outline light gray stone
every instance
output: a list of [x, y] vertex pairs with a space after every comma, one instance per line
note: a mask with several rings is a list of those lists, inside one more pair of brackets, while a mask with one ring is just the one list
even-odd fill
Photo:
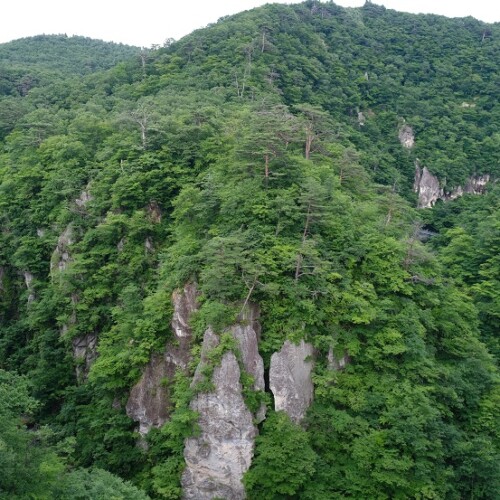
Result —
[[414, 147], [415, 142], [415, 138], [413, 128], [406, 124], [404, 125], [403, 125], [399, 131], [398, 137], [400, 142], [403, 147], [410, 149]]
[[350, 358], [347, 352], [348, 351], [344, 351], [343, 356], [339, 356], [334, 353], [334, 348], [330, 347], [327, 357], [328, 361], [328, 368], [331, 370], [339, 371], [344, 369], [350, 362]]
[[73, 243], [73, 231], [71, 225], [68, 225], [64, 231], [59, 237], [57, 245], [52, 255], [50, 265], [50, 270], [52, 274], [56, 271], [61, 272], [65, 270], [71, 261], [71, 256], [69, 248]]
[[465, 193], [470, 194], [477, 194], [479, 195], [484, 193], [487, 185], [491, 180], [489, 173], [485, 175], [472, 177], [468, 179], [465, 188]]
[[81, 192], [79, 197], [75, 200], [76, 205], [81, 208], [85, 208], [88, 202], [92, 200], [93, 200], [93, 198], [88, 189], [88, 188]]
[[28, 271], [24, 271], [23, 274], [24, 279], [25, 283], [28, 293], [28, 298], [27, 300], [28, 306], [37, 299], [36, 298], [36, 297], [33, 284], [34, 277], [32, 273]]
[[[243, 309], [240, 315], [238, 323], [230, 328], [234, 338], [237, 340], [244, 368], [247, 373], [252, 376], [254, 380], [253, 389], [257, 391], [265, 391], [264, 370], [264, 364], [259, 352], [260, 322], [259, 324], [260, 310], [257, 304], [248, 303]], [[257, 424], [265, 420], [266, 408], [264, 404], [257, 412], [256, 417]]]
[[418, 196], [417, 208], [429, 208], [433, 206], [438, 199], [442, 199], [444, 195], [444, 191], [440, 185], [439, 181], [436, 176], [432, 175], [425, 166], [421, 169], [417, 161], [416, 163], [414, 189]]
[[97, 357], [97, 336], [94, 334], [87, 334], [87, 335], [74, 338], [72, 341], [73, 351], [73, 357], [77, 363], [76, 366], [76, 375], [79, 382], [83, 381], [87, 376], [92, 364]]
[[[198, 394], [191, 403], [191, 408], [199, 414], [200, 435], [186, 440], [184, 454], [186, 467], [182, 476], [183, 499], [201, 500], [219, 498], [238, 500], [246, 498], [242, 480], [243, 475], [250, 467], [254, 446], [254, 442], [257, 431], [253, 423], [253, 418], [243, 399], [239, 364], [233, 352], [227, 352], [223, 355], [220, 366], [215, 367], [212, 378], [214, 392]], [[215, 334], [209, 329], [205, 334], [203, 350], [212, 348], [217, 343]], [[202, 351], [202, 366], [207, 353]]]
[[437, 200], [450, 201], [460, 197], [466, 193], [479, 195], [484, 193], [487, 185], [491, 180], [490, 175], [472, 176], [466, 182], [465, 188], [458, 186], [449, 191], [445, 191], [443, 187], [441, 187], [439, 179], [435, 176], [425, 167], [421, 168], [417, 160], [416, 164], [414, 190], [418, 194], [417, 208], [428, 208], [433, 207]]
[[305, 414], [313, 399], [313, 392], [314, 390], [311, 375], [314, 362], [313, 357], [313, 348], [311, 344], [307, 343], [302, 340], [298, 346], [287, 340], [280, 351], [273, 354], [271, 358], [270, 373], [270, 387], [274, 397], [276, 411], [283, 410], [288, 414], [292, 421], [298, 423], [304, 418]]
[[159, 427], [165, 423], [171, 410], [169, 394], [166, 385], [176, 372], [171, 369], [176, 366], [166, 362], [162, 355], [154, 354], [144, 370], [141, 379], [132, 389], [126, 405], [126, 414], [139, 424], [139, 433], [143, 435], [147, 434], [152, 427]]
[[174, 308], [173, 318], [171, 324], [175, 339], [167, 343], [163, 354], [154, 354], [144, 369], [141, 378], [132, 389], [126, 405], [126, 414], [139, 424], [139, 434], [146, 435], [152, 427], [160, 427], [168, 420], [172, 407], [170, 389], [172, 381], [178, 369], [187, 370], [191, 355], [190, 354], [192, 333], [189, 323], [190, 316], [198, 308], [197, 297], [197, 289], [195, 284], [187, 284], [183, 289], [174, 291], [172, 295], [172, 301]]
[[177, 338], [191, 337], [192, 333], [189, 323], [190, 318], [192, 313], [198, 309], [197, 298], [198, 292], [195, 284], [187, 284], [182, 291], [180, 290], [174, 291], [172, 295], [172, 301], [174, 309], [171, 326]]

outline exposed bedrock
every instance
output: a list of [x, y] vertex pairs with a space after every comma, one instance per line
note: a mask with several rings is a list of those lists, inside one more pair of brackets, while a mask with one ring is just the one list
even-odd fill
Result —
[[[239, 322], [231, 327], [230, 330], [238, 344], [244, 369], [254, 379], [253, 389], [257, 391], [265, 391], [264, 370], [264, 364], [259, 352], [260, 328], [259, 318], [261, 313], [257, 304], [248, 303], [243, 309], [240, 315]], [[258, 423], [264, 420], [266, 411], [265, 405], [262, 405], [255, 417]]]
[[398, 137], [400, 142], [402, 146], [409, 149], [413, 148], [415, 143], [415, 139], [414, 132], [411, 126], [404, 124], [399, 131]]
[[86, 379], [92, 364], [97, 357], [97, 335], [92, 333], [84, 336], [77, 337], [72, 340], [73, 352], [73, 357], [76, 363], [76, 372], [77, 380], [81, 382]]
[[65, 270], [71, 261], [71, 256], [69, 247], [73, 244], [73, 231], [71, 225], [68, 225], [62, 234], [59, 236], [57, 245], [52, 255], [50, 265], [50, 272], [53, 273], [57, 271], [61, 272]]
[[421, 168], [418, 162], [416, 162], [414, 186], [414, 190], [417, 194], [418, 198], [417, 205], [418, 208], [431, 208], [438, 200], [449, 201], [460, 197], [464, 194], [474, 194], [479, 195], [484, 193], [487, 185], [491, 180], [490, 175], [471, 176], [467, 181], [464, 187], [458, 186], [450, 191], [446, 191], [441, 185], [439, 179], [435, 176], [425, 167]]
[[[184, 455], [186, 466], [182, 478], [183, 498], [197, 500], [220, 498], [235, 500], [244, 499], [245, 493], [241, 478], [250, 466], [253, 454], [254, 442], [257, 430], [253, 422], [253, 415], [247, 407], [243, 398], [239, 363], [234, 353], [228, 350], [222, 357], [219, 365], [214, 368], [212, 377], [213, 391], [196, 395], [191, 404], [191, 408], [199, 414], [200, 435], [188, 438], [185, 443]], [[208, 362], [207, 355], [219, 343], [218, 336], [209, 328], [205, 333], [201, 359], [193, 381], [194, 385], [205, 377], [203, 367]]]
[[168, 420], [171, 409], [170, 390], [172, 381], [178, 369], [186, 370], [190, 359], [190, 353], [192, 332], [189, 326], [189, 320], [192, 313], [198, 308], [197, 299], [197, 290], [195, 284], [188, 284], [181, 290], [174, 291], [172, 298], [174, 309], [171, 325], [174, 335], [174, 340], [168, 342], [163, 353], [159, 354], [153, 354], [149, 362], [144, 369], [141, 378], [132, 389], [126, 405], [126, 411], [128, 416], [139, 423], [139, 431], [143, 436], [153, 427], [160, 427]]
[[351, 361], [351, 360], [347, 352], [348, 351], [344, 351], [342, 355], [338, 355], [335, 353], [333, 348], [330, 348], [328, 352], [327, 358], [328, 362], [328, 367], [330, 370], [339, 371], [344, 369]]
[[271, 358], [270, 371], [270, 387], [274, 397], [276, 411], [283, 410], [288, 414], [292, 421], [299, 423], [304, 418], [305, 414], [313, 399], [313, 385], [311, 375], [314, 363], [313, 356], [313, 348], [311, 344], [307, 343], [302, 340], [298, 346], [287, 340], [284, 344], [280, 351], [273, 354]]

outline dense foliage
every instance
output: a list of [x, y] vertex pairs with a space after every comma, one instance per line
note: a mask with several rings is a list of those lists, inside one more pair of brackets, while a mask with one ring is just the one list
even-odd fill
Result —
[[[244, 479], [249, 498], [496, 498], [500, 489], [499, 455], [498, 325], [500, 316], [499, 187], [492, 182], [485, 197], [470, 196], [417, 213], [412, 189], [415, 161], [427, 166], [448, 188], [462, 184], [473, 174], [500, 175], [499, 27], [474, 20], [400, 14], [368, 2], [362, 9], [343, 9], [334, 4], [310, 1], [293, 6], [271, 5], [228, 18], [162, 48], [142, 50], [79, 38], [41, 36], [0, 46], [0, 498], [112, 498], [179, 498], [183, 440], [195, 430], [196, 415], [189, 409], [190, 380], [180, 373], [172, 383], [174, 409], [165, 427], [148, 433], [148, 446], [138, 446], [134, 423], [125, 413], [125, 403], [146, 362], [170, 340], [171, 292], [191, 279], [200, 284], [202, 308], [196, 318], [196, 354], [205, 327], [220, 329], [234, 321], [240, 301], [257, 301], [262, 311], [261, 353], [267, 363], [285, 339], [310, 341], [316, 349], [315, 400], [301, 429], [280, 412], [270, 413], [257, 438], [254, 463]], [[404, 149], [397, 136], [406, 123], [415, 131], [415, 146]], [[342, 371], [332, 370], [327, 356], [349, 354], [350, 364]]]

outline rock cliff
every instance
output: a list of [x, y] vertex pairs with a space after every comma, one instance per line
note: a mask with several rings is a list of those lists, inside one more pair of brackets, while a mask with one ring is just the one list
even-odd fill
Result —
[[[257, 391], [265, 391], [264, 370], [264, 365], [263, 360], [259, 353], [260, 328], [260, 324], [258, 320], [260, 315], [260, 308], [255, 304], [249, 304], [244, 307], [240, 317], [240, 321], [230, 329], [234, 337], [238, 344], [244, 369], [254, 380], [253, 389]], [[256, 417], [257, 423], [264, 420], [266, 411], [265, 404], [258, 411]]]
[[[186, 465], [182, 478], [183, 494], [184, 499], [199, 500], [221, 498], [238, 500], [245, 498], [245, 491], [241, 481], [244, 474], [250, 467], [257, 430], [253, 422], [253, 416], [244, 402], [240, 380], [240, 367], [234, 353], [230, 351], [224, 353], [219, 365], [214, 368], [211, 380], [214, 388], [213, 392], [197, 394], [191, 403], [191, 408], [199, 414], [200, 435], [186, 439], [184, 454]], [[207, 354], [220, 343], [217, 335], [209, 328], [204, 337], [201, 360], [192, 383], [196, 384], [203, 376], [203, 368], [207, 362]]]
[[425, 166], [421, 168], [418, 162], [416, 162], [415, 169], [414, 190], [417, 194], [418, 198], [417, 205], [418, 208], [431, 208], [438, 200], [449, 201], [455, 199], [466, 194], [483, 194], [487, 185], [491, 180], [490, 175], [473, 176], [468, 179], [464, 187], [459, 186], [447, 192], [441, 185], [439, 179], [431, 173]]
[[170, 383], [178, 369], [186, 370], [190, 359], [190, 352], [192, 331], [189, 326], [189, 320], [192, 313], [198, 308], [197, 299], [197, 290], [195, 284], [187, 284], [183, 290], [174, 291], [172, 298], [174, 310], [171, 326], [175, 338], [168, 342], [162, 354], [154, 354], [144, 369], [141, 378], [132, 389], [126, 405], [126, 411], [128, 416], [139, 423], [139, 431], [143, 436], [153, 427], [161, 427], [168, 419], [171, 410], [170, 393]]
[[92, 364], [97, 357], [97, 336], [94, 334], [87, 334], [87, 335], [74, 338], [72, 341], [73, 353], [73, 357], [76, 363], [76, 372], [77, 380], [81, 382], [86, 378]]
[[335, 354], [333, 348], [330, 348], [327, 356], [328, 364], [328, 368], [331, 370], [339, 371], [344, 369], [350, 362], [351, 360], [346, 350], [341, 357]]
[[404, 125], [403, 125], [399, 131], [398, 137], [400, 142], [403, 147], [410, 149], [414, 147], [415, 142], [415, 138], [413, 128], [406, 124]]
[[313, 399], [313, 385], [311, 377], [312, 368], [314, 363], [313, 358], [313, 348], [311, 344], [307, 343], [302, 340], [298, 346], [287, 340], [280, 351], [273, 354], [271, 358], [270, 373], [270, 387], [274, 397], [275, 407], [275, 411], [284, 410], [294, 422], [299, 423], [304, 417], [307, 410]]
[[50, 271], [52, 275], [56, 271], [63, 272], [71, 261], [71, 257], [69, 248], [73, 243], [73, 231], [71, 225], [68, 225], [64, 231], [59, 237], [58, 242], [54, 251], [51, 258], [50, 267]]
[[24, 271], [23, 274], [24, 279], [26, 288], [28, 292], [28, 297], [27, 301], [28, 305], [29, 305], [36, 300], [35, 290], [33, 284], [34, 277], [32, 273], [28, 271]]

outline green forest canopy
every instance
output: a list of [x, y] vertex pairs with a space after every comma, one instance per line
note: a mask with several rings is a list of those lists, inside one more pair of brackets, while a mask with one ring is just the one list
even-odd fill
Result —
[[[126, 398], [152, 353], [161, 351], [170, 335], [170, 292], [190, 280], [198, 281], [204, 303], [196, 320], [199, 333], [209, 324], [220, 329], [234, 321], [234, 305], [249, 296], [261, 306], [263, 331], [260, 348], [266, 364], [285, 339], [311, 341], [319, 354], [314, 376], [315, 397], [302, 430], [281, 414], [270, 412], [257, 441], [254, 463], [244, 480], [250, 498], [497, 498], [499, 486], [498, 434], [499, 206], [499, 187], [492, 181], [484, 197], [467, 197], [418, 212], [412, 186], [416, 159], [438, 177], [447, 190], [465, 183], [470, 176], [484, 174], [498, 179], [500, 153], [499, 108], [500, 28], [474, 20], [398, 13], [368, 2], [357, 10], [312, 1], [290, 6], [270, 5], [230, 17], [162, 48], [144, 50], [77, 37], [45, 35], [0, 45], [0, 395], [0, 468], [0, 498], [104, 498], [115, 490], [124, 498], [178, 498], [183, 440], [193, 431], [188, 382], [180, 376], [174, 383], [176, 409], [163, 429], [151, 431], [147, 450], [136, 446], [135, 424], [124, 412]], [[73, 357], [72, 340], [90, 335], [97, 337], [99, 357], [91, 367]], [[350, 354], [351, 364], [342, 372], [329, 371], [325, 357], [331, 347]], [[403, 148], [397, 134], [406, 123], [415, 131], [415, 147]], [[293, 459], [274, 465], [273, 458], [281, 453]], [[434, 236], [422, 242], [422, 226]]]

